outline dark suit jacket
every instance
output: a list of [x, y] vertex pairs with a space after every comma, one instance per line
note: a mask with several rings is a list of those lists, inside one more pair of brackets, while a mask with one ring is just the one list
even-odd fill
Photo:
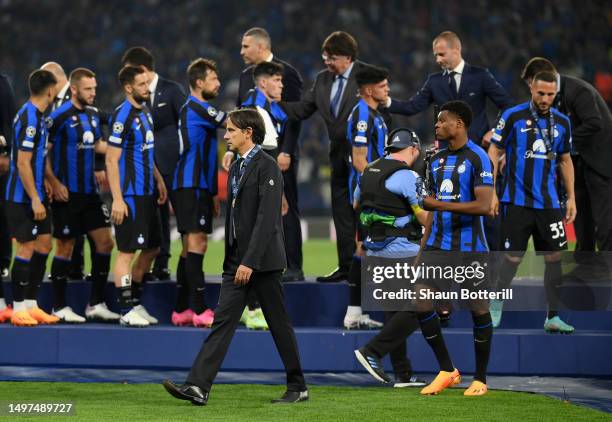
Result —
[[153, 119], [154, 128], [155, 144], [154, 152], [156, 164], [161, 174], [166, 175], [172, 175], [178, 161], [179, 153], [178, 123], [180, 115], [180, 110], [186, 100], [186, 95], [184, 89], [177, 83], [159, 76], [151, 111]]
[[612, 177], [612, 114], [606, 103], [597, 90], [590, 84], [578, 78], [562, 75], [561, 80], [560, 92], [556, 98], [556, 107], [570, 118], [572, 129], [573, 149], [583, 157], [585, 163], [599, 173], [607, 177]]
[[12, 141], [12, 128], [13, 120], [16, 114], [16, 105], [13, 91], [7, 76], [3, 74], [0, 74], [0, 135], [5, 137], [7, 144], [4, 151], [0, 151], [1, 152], [9, 152]]
[[[300, 101], [303, 87], [303, 81], [301, 76], [295, 68], [286, 62], [273, 55], [272, 62], [284, 65], [282, 101]], [[289, 120], [282, 138], [279, 141], [279, 151], [290, 154], [294, 156], [298, 155], [299, 149], [299, 144], [298, 142], [301, 122], [297, 120]], [[236, 106], [240, 108], [248, 96], [248, 92], [254, 87], [253, 74], [253, 66], [249, 66], [240, 74], [239, 91]]]
[[[252, 159], [246, 169], [239, 186], [235, 202], [234, 217], [237, 249], [240, 263], [249, 267], [256, 271], [263, 271], [282, 270], [287, 266], [285, 250], [281, 210], [281, 201], [283, 190], [283, 181], [281, 173], [275, 160], [264, 152], [260, 150]], [[230, 209], [233, 200], [231, 185], [232, 176], [237, 169], [235, 161], [230, 170], [230, 175], [228, 181], [228, 196], [225, 226], [225, 253], [224, 272], [228, 271], [230, 251], [229, 239], [233, 234], [230, 225]]]
[[299, 120], [307, 119], [318, 110], [326, 124], [331, 143], [330, 148], [330, 157], [348, 157], [350, 149], [346, 133], [348, 118], [351, 111], [358, 101], [358, 88], [355, 79], [355, 74], [363, 64], [363, 62], [355, 61], [341, 100], [338, 117], [332, 115], [330, 107], [330, 94], [335, 75], [327, 69], [320, 71], [317, 75], [314, 83], [310, 90], [306, 92], [300, 102], [284, 102], [280, 103], [290, 119]]
[[512, 101], [505, 90], [487, 69], [471, 65], [466, 62], [462, 75], [458, 93], [453, 91], [449, 84], [449, 76], [443, 72], [434, 73], [429, 75], [423, 87], [411, 98], [407, 101], [393, 100], [388, 110], [392, 113], [411, 116], [426, 110], [432, 103], [438, 107], [451, 100], [463, 100], [469, 104], [473, 113], [473, 118], [468, 135], [475, 143], [480, 143], [485, 133], [491, 128], [486, 115], [486, 97], [490, 98], [501, 111], [513, 105]]

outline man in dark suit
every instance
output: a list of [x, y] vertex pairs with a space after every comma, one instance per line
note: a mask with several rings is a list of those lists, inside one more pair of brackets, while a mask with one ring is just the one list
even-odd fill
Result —
[[558, 92], [555, 98], [554, 107], [569, 117], [571, 122], [573, 147], [572, 158], [575, 174], [575, 190], [576, 204], [579, 211], [574, 222], [577, 240], [575, 258], [579, 266], [572, 272], [576, 277], [586, 279], [609, 277], [610, 264], [603, 254], [596, 254], [596, 250], [603, 251], [612, 251], [612, 165], [612, 114], [605, 101], [596, 89], [584, 80], [571, 76], [559, 74], [554, 65], [543, 57], [534, 57], [524, 67], [521, 77], [528, 85], [536, 74], [543, 71], [551, 71], [558, 75]]
[[[186, 99], [185, 91], [180, 84], [162, 77], [155, 72], [155, 63], [154, 58], [150, 51], [143, 47], [132, 47], [126, 51], [121, 61], [123, 66], [130, 65], [144, 68], [148, 75], [149, 79], [150, 102], [148, 106], [153, 117], [155, 144], [154, 152], [156, 164], [164, 179], [166, 186], [172, 186], [174, 172], [179, 156], [178, 123], [180, 115], [180, 110]], [[167, 200], [160, 208], [162, 228], [162, 238], [160, 251], [153, 268], [152, 275], [159, 280], [170, 280], [170, 272], [168, 268], [168, 261], [170, 257], [170, 241], [169, 204]]]
[[12, 242], [7, 228], [5, 208], [5, 191], [10, 158], [9, 155], [12, 143], [12, 127], [13, 119], [16, 114], [16, 107], [14, 95], [11, 85], [7, 76], [0, 73], [0, 323], [10, 319], [12, 313], [11, 308], [7, 306], [4, 300], [3, 287], [3, 280], [7, 278], [9, 274], [9, 268], [12, 256]]
[[508, 94], [487, 69], [469, 64], [463, 60], [461, 52], [461, 41], [455, 33], [450, 31], [444, 31], [433, 40], [433, 52], [437, 64], [442, 68], [441, 72], [430, 74], [422, 88], [408, 101], [392, 100], [388, 104], [390, 113], [410, 116], [425, 111], [432, 104], [439, 107], [449, 101], [460, 100], [467, 102], [472, 110], [473, 114], [473, 121], [468, 134], [470, 139], [485, 146], [489, 144], [492, 134], [486, 113], [486, 102], [487, 96], [497, 107], [501, 111], [513, 104]]
[[225, 255], [220, 299], [212, 329], [194, 363], [185, 384], [177, 385], [168, 380], [162, 384], [170, 394], [181, 400], [188, 400], [197, 405], [205, 405], [214, 379], [222, 363], [246, 303], [249, 290], [254, 289], [260, 302], [271, 332], [287, 373], [287, 390], [284, 395], [272, 403], [293, 403], [308, 400], [308, 393], [300, 363], [296, 339], [284, 302], [281, 280], [282, 272], [286, 265], [281, 217], [282, 177], [276, 161], [262, 151], [260, 146], [265, 136], [264, 121], [255, 109], [241, 109], [229, 113], [225, 137], [229, 148], [239, 154], [240, 158], [231, 166], [228, 184], [228, 197], [225, 227]]
[[[287, 270], [283, 276], [283, 281], [300, 281], [304, 279], [303, 270], [302, 241], [298, 201], [297, 180], [299, 153], [299, 146], [298, 142], [301, 122], [297, 121], [288, 121], [282, 138], [279, 143], [279, 152], [277, 160], [283, 176], [285, 196], [289, 207], [287, 214], [283, 218], [283, 222], [285, 237], [285, 245], [288, 263]], [[241, 49], [241, 55], [245, 63], [249, 66], [240, 74], [239, 91], [236, 106], [240, 107], [247, 98], [248, 92], [254, 87], [253, 74], [254, 66], [265, 61], [270, 61], [284, 65], [282, 79], [283, 84], [282, 101], [300, 101], [303, 85], [302, 77], [294, 67], [274, 55], [271, 50], [271, 40], [267, 30], [256, 27], [248, 30], [243, 34]]]
[[319, 72], [312, 87], [299, 102], [280, 102], [289, 119], [298, 120], [306, 119], [318, 111], [326, 123], [330, 144], [332, 211], [337, 240], [338, 268], [326, 276], [318, 277], [317, 281], [334, 282], [346, 279], [350, 266], [355, 247], [355, 223], [354, 214], [349, 199], [349, 162], [350, 146], [346, 138], [347, 122], [350, 113], [358, 101], [357, 93], [358, 89], [354, 75], [363, 63], [357, 60], [357, 42], [350, 34], [338, 30], [328, 36], [322, 46], [322, 56], [327, 68]]

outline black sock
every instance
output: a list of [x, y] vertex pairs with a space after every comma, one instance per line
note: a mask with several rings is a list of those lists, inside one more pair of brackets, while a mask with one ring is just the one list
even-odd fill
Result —
[[551, 319], [558, 315], [559, 304], [558, 287], [561, 283], [562, 279], [562, 272], [561, 261], [545, 263], [544, 282], [545, 291], [548, 307], [547, 319]]
[[497, 285], [497, 290], [500, 291], [504, 289], [509, 287], [512, 281], [515, 276], [520, 263], [516, 263], [511, 261], [505, 256], [504, 256], [501, 264], [498, 270]]
[[130, 311], [134, 305], [133, 306], [132, 289], [132, 285], [135, 283], [132, 283], [130, 275], [125, 275], [121, 277], [121, 281], [119, 289], [119, 305], [122, 316]]
[[94, 306], [105, 301], [105, 291], [108, 280], [108, 277], [110, 266], [111, 255], [99, 253], [92, 254], [92, 266], [91, 273], [92, 281], [89, 305]]
[[348, 277], [349, 291], [349, 306], [361, 306], [361, 257], [354, 255], [352, 259], [351, 264], [349, 271]]
[[185, 257], [180, 256], [177, 266], [176, 275], [177, 278], [176, 283], [177, 295], [175, 307], [175, 311], [179, 313], [184, 311], [189, 308], [189, 289], [188, 282], [186, 277], [185, 264]]
[[31, 300], [37, 300], [38, 292], [39, 288], [44, 276], [48, 254], [41, 254], [37, 252], [34, 252], [30, 260], [30, 271], [29, 275], [28, 286], [26, 290], [26, 299]]
[[204, 256], [203, 254], [188, 252], [185, 263], [185, 269], [189, 285], [189, 287], [192, 303], [192, 309], [196, 314], [200, 314], [206, 310], [206, 306], [204, 296], [204, 290], [205, 286], [204, 281], [204, 274], [202, 269]]
[[423, 335], [435, 354], [442, 371], [452, 372], [454, 368], [442, 335], [439, 317], [434, 310], [423, 313], [417, 313], [417, 316], [421, 329]]
[[12, 292], [13, 296], [13, 302], [20, 302], [24, 301], [25, 289], [28, 285], [29, 275], [30, 261], [16, 256], [14, 259], [13, 264], [11, 271]]
[[145, 281], [144, 280], [137, 281], [133, 279], [132, 280], [131, 286], [132, 298], [132, 303], [134, 307], [140, 305], [141, 303], [142, 289], [143, 291]]
[[70, 258], [59, 257], [55, 256], [52, 261], [51, 273], [51, 277], [53, 288], [53, 297], [54, 295], [53, 309], [60, 310], [66, 306], [66, 296], [67, 282], [71, 264]]
[[474, 379], [486, 383], [486, 373], [490, 354], [493, 331], [491, 316], [488, 311], [485, 315], [472, 315], [474, 325], [473, 332], [475, 349], [476, 371], [475, 369]]

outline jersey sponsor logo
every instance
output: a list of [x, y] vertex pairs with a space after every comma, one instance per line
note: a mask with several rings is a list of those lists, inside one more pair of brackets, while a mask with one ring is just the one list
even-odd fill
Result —
[[81, 143], [77, 145], [77, 149], [89, 149], [94, 148], [94, 135], [91, 131], [87, 131], [83, 133], [82, 139], [82, 143]]
[[485, 178], [489, 178], [493, 177], [493, 174], [490, 172], [486, 171], [482, 171], [480, 174], [480, 177]]
[[536, 159], [549, 159], [546, 146], [542, 139], [536, 139], [532, 145], [532, 149], [525, 152], [524, 158], [529, 159], [529, 158]]
[[454, 189], [454, 187], [452, 181], [449, 179], [444, 179], [441, 185], [440, 190], [441, 193], [452, 193]]
[[120, 122], [115, 122], [113, 125], [113, 133], [120, 134], [122, 133], [124, 129], [124, 125]]
[[34, 137], [36, 134], [36, 128], [33, 126], [28, 126], [26, 129], [26, 136], [30, 138]]
[[356, 126], [358, 131], [363, 132], [367, 130], [368, 126], [367, 122], [363, 120], [359, 120]]

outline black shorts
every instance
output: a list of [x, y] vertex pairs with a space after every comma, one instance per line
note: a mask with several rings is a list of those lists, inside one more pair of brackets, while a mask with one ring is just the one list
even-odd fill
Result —
[[127, 253], [131, 253], [137, 250], [150, 249], [158, 248], [160, 245], [161, 224], [159, 210], [156, 197], [152, 195], [150, 196], [128, 196], [123, 198], [128, 206], [128, 215], [120, 225], [115, 225], [115, 234], [117, 246], [119, 251]]
[[182, 234], [201, 232], [210, 234], [212, 230], [213, 210], [214, 212], [213, 198], [208, 191], [202, 189], [186, 188], [174, 190], [173, 199], [173, 205], [177, 221], [177, 230]]
[[110, 212], [106, 204], [102, 202], [98, 194], [90, 194], [70, 193], [70, 199], [66, 202], [53, 202], [51, 206], [53, 213], [53, 237], [59, 239], [71, 239], [83, 235], [100, 228], [110, 228]]
[[421, 277], [417, 283], [422, 284], [440, 291], [445, 292], [458, 289], [467, 289], [471, 291], [488, 290], [491, 284], [488, 266], [489, 252], [474, 252], [448, 251], [426, 247], [421, 254], [419, 263], [416, 266], [421, 268]]
[[567, 240], [564, 227], [562, 214], [560, 209], [536, 209], [512, 205], [514, 204], [504, 204], [502, 220], [502, 249], [512, 255], [519, 256], [523, 256], [527, 249], [529, 237], [533, 236], [535, 250], [538, 252], [553, 252], [567, 249]]
[[9, 236], [16, 239], [18, 242], [23, 243], [35, 240], [40, 235], [51, 233], [51, 210], [48, 204], [44, 204], [46, 209], [46, 216], [44, 220], [39, 221], [35, 221], [33, 212], [30, 204], [19, 203], [8, 201], [6, 203], [6, 214]]

